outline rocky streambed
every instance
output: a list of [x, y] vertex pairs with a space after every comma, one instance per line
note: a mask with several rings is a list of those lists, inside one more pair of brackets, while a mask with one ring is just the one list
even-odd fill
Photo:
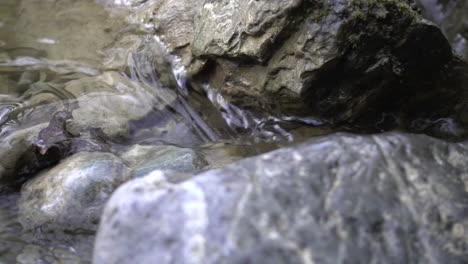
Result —
[[0, 4], [0, 263], [320, 263], [468, 263], [468, 129], [467, 3], [460, 0], [374, 0], [281, 0], [267, 1], [239, 0], [114, 0], [3, 0]]

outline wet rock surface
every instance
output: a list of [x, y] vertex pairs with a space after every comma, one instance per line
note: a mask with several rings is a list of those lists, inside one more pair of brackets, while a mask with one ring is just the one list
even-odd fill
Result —
[[[202, 8], [184, 12], [185, 1], [177, 1], [178, 8], [154, 9], [155, 18], [161, 16], [172, 19], [154, 21], [157, 32], [163, 33], [163, 38], [182, 58], [187, 67], [192, 85], [199, 86], [208, 83], [212, 89], [219, 91], [228, 100], [239, 106], [257, 111], [280, 115], [316, 116], [328, 123], [357, 131], [381, 131], [397, 127], [419, 132], [419, 128], [413, 124], [420, 119], [430, 118], [434, 120], [446, 117], [453, 118], [458, 126], [465, 127], [456, 116], [456, 106], [466, 103], [466, 77], [463, 70], [455, 74], [464, 83], [448, 81], [454, 77], [448, 75], [446, 69], [454, 74], [459, 63], [453, 56], [450, 45], [441, 31], [419, 15], [415, 4], [411, 1], [310, 1], [306, 0], [264, 1], [237, 0], [233, 1], [205, 1]], [[187, 31], [194, 30], [192, 34], [172, 34], [175, 24]], [[428, 133], [438, 136], [446, 132], [434, 125]], [[441, 96], [452, 103], [450, 107], [436, 103]], [[436, 113], [429, 117], [426, 108], [430, 108]], [[456, 132], [451, 132], [454, 137], [464, 137]], [[371, 125], [379, 122], [384, 123], [378, 127]], [[171, 5], [166, 0], [160, 5]]]
[[130, 132], [129, 121], [141, 119], [151, 112], [155, 104], [155, 99], [153, 95], [144, 89], [139, 89], [135, 87], [126, 79], [120, 74], [116, 72], [108, 72], [96, 78], [81, 79], [67, 83], [65, 89], [75, 95], [76, 95], [79, 106], [72, 113], [73, 118], [68, 125], [72, 130], [81, 131], [88, 128], [99, 129], [110, 138], [128, 138]]
[[43, 230], [94, 230], [97, 226], [103, 206], [112, 192], [121, 184], [130, 179], [131, 171], [122, 160], [112, 154], [95, 152], [93, 153], [81, 152], [62, 161], [55, 167], [40, 174], [23, 185], [19, 202], [19, 221], [25, 229], [32, 230], [39, 227]]
[[204, 168], [207, 164], [202, 155], [194, 150], [187, 148], [181, 148], [173, 146], [148, 146], [136, 145], [124, 153], [121, 157], [134, 169], [133, 173], [134, 177], [138, 177], [146, 175], [155, 170], [171, 170], [181, 172], [194, 173]]
[[248, 263], [462, 263], [467, 260], [468, 196], [467, 143], [448, 143], [424, 136], [391, 133], [375, 136], [361, 136], [338, 134], [311, 140], [300, 146], [283, 149], [238, 162], [223, 169], [209, 171], [179, 183], [168, 181], [171, 173], [161, 172], [131, 181], [117, 190], [107, 204], [98, 233], [93, 258], [94, 263]]

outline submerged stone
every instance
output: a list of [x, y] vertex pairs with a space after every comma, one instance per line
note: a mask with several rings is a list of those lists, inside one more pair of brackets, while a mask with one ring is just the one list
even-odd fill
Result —
[[170, 170], [180, 172], [192, 173], [199, 171], [204, 168], [207, 164], [202, 155], [195, 150], [191, 149], [172, 146], [150, 146], [136, 145], [124, 153], [121, 157], [133, 169], [133, 175], [136, 177], [140, 177], [146, 175], [151, 172], [157, 170]]
[[73, 119], [68, 125], [74, 130], [80, 131], [90, 128], [101, 129], [109, 138], [125, 138], [129, 136], [129, 122], [132, 120], [137, 120], [142, 118], [152, 111], [155, 104], [155, 100], [151, 93], [147, 91], [142, 87], [136, 86], [117, 72], [107, 72], [102, 75], [97, 77], [83, 78], [69, 82], [65, 89], [75, 95], [79, 107], [72, 111]]
[[419, 135], [389, 133], [375, 136], [361, 136], [346, 134], [337, 134], [313, 139], [299, 146], [282, 149], [256, 157], [247, 159], [218, 170], [208, 171], [181, 182], [167, 181], [171, 173], [158, 173], [131, 181], [118, 189], [106, 205], [95, 243], [93, 263], [295, 263], [464, 263], [468, 256], [466, 249], [468, 242], [468, 147], [467, 143], [450, 143]]

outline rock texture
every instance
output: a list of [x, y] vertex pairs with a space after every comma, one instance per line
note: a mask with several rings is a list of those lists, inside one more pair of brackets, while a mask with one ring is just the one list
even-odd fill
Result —
[[131, 178], [131, 171], [121, 160], [112, 154], [95, 152], [96, 153], [81, 152], [66, 159], [53, 168], [37, 176], [23, 185], [19, 205], [19, 221], [26, 230], [33, 230], [39, 227], [42, 231], [49, 230], [92, 230], [96, 229], [104, 204], [118, 186]]
[[238, 162], [223, 169], [209, 171], [184, 181], [165, 172], [156, 172], [149, 176], [131, 181], [118, 189], [106, 206], [96, 240], [93, 262], [97, 264], [118, 263], [328, 263], [465, 263], [468, 256], [466, 249], [468, 245], [468, 143], [448, 143], [424, 136], [391, 133], [374, 136], [361, 136], [338, 134], [314, 139], [300, 146], [283, 149]]
[[[276, 1], [225, 0], [221, 1], [198, 1], [194, 4], [190, 1], [158, 1], [152, 6], [155, 31], [174, 53], [179, 55], [187, 67], [189, 80], [193, 87], [199, 87], [208, 83], [210, 88], [220, 92], [227, 100], [247, 109], [278, 115], [316, 116], [329, 124], [369, 131], [384, 130], [397, 127], [417, 131], [414, 122], [421, 119], [453, 118], [458, 126], [466, 127], [456, 118], [457, 106], [466, 103], [466, 85], [460, 85], [460, 81], [450, 82], [453, 78], [468, 80], [461, 72], [456, 70], [460, 62], [453, 57], [451, 46], [439, 28], [421, 17], [413, 1], [317, 0], [280, 0]], [[383, 120], [383, 125], [377, 128], [373, 124]], [[434, 114], [428, 114], [430, 108]]]

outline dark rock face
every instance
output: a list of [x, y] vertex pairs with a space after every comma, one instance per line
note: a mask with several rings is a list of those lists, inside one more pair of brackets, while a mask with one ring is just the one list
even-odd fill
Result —
[[421, 9], [423, 16], [427, 17], [428, 19], [441, 26], [441, 27], [448, 39], [452, 44], [454, 49], [458, 54], [468, 60], [468, 2], [461, 0], [416, 0]]
[[339, 134], [314, 139], [301, 146], [283, 149], [241, 161], [225, 168], [206, 172], [191, 179], [165, 172], [159, 172], [127, 183], [116, 191], [106, 206], [97, 237], [93, 263], [331, 263], [466, 263], [468, 240], [468, 143], [448, 143], [424, 136], [389, 133], [377, 136], [359, 136]]

